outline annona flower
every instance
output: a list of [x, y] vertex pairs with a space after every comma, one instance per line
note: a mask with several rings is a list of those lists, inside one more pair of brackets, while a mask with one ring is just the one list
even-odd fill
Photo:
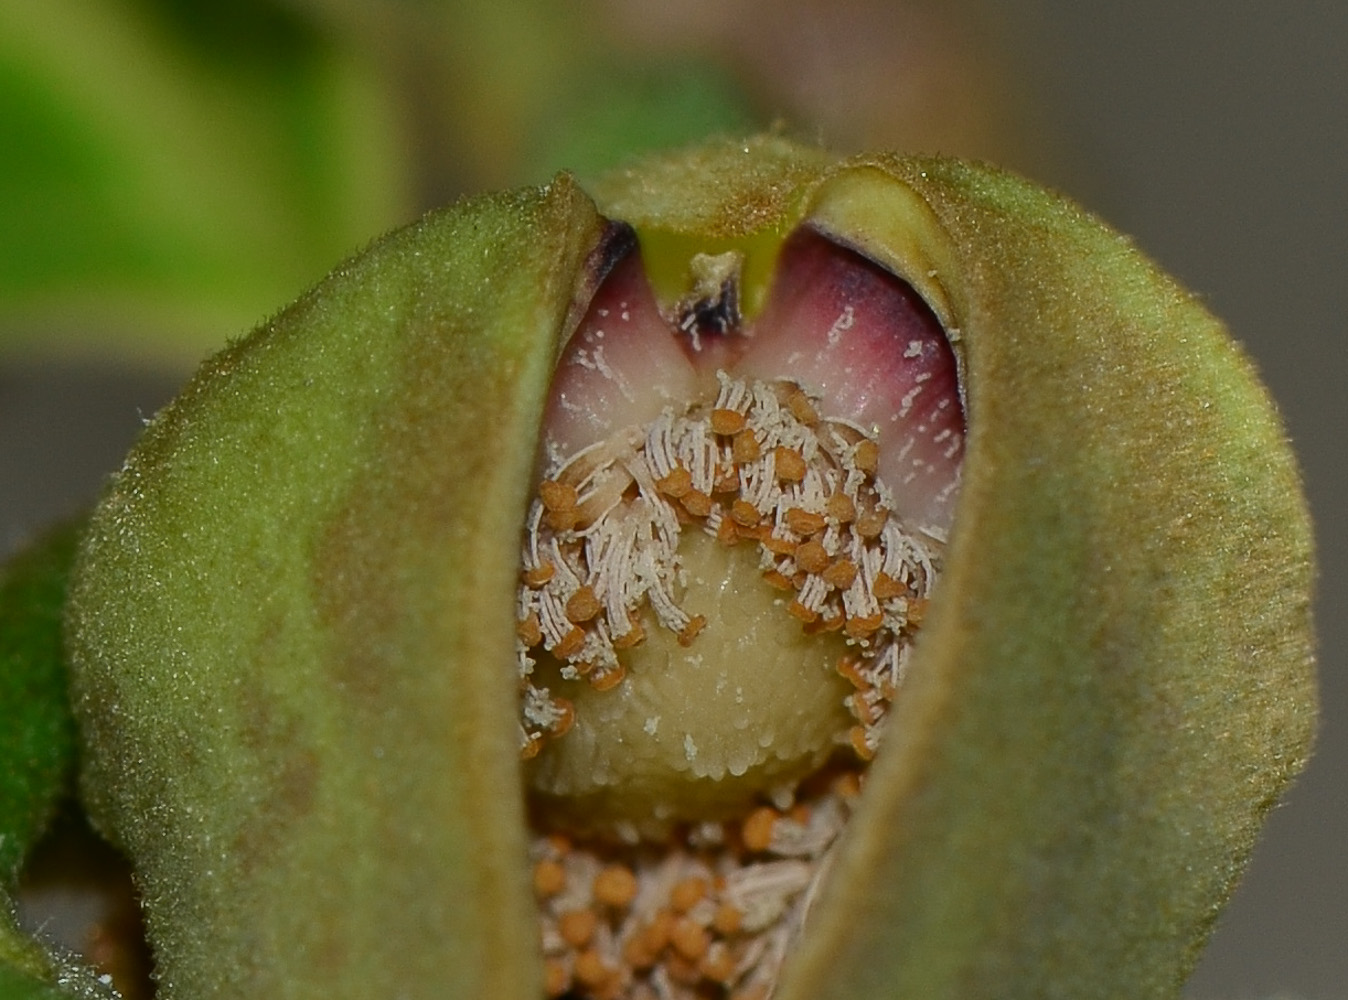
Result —
[[1314, 705], [1308, 616], [1309, 540], [1296, 470], [1271, 405], [1219, 324], [1116, 234], [1066, 201], [997, 170], [945, 160], [878, 156], [841, 160], [768, 138], [696, 148], [612, 176], [587, 195], [564, 175], [545, 188], [468, 200], [378, 242], [257, 332], [214, 359], [148, 429], [94, 515], [77, 563], [67, 620], [90, 814], [130, 854], [143, 887], [162, 997], [394, 997], [1172, 997], [1249, 854], [1259, 821], [1307, 754]]

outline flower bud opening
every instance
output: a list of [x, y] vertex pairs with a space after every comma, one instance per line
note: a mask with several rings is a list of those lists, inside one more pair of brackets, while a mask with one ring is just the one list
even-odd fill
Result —
[[[899, 693], [911, 646], [937, 573], [958, 483], [964, 430], [953, 353], [933, 314], [906, 283], [862, 256], [804, 226], [784, 243], [765, 306], [749, 321], [740, 315], [736, 254], [693, 258], [690, 297], [662, 313], [635, 251], [618, 262], [600, 285], [558, 364], [548, 408], [537, 492], [529, 513], [518, 596], [521, 747], [538, 834], [534, 850], [550, 995], [645, 996], [673, 976], [685, 997], [766, 994], [878, 743], [889, 704]], [[630, 900], [605, 902], [603, 873], [634, 888]]]

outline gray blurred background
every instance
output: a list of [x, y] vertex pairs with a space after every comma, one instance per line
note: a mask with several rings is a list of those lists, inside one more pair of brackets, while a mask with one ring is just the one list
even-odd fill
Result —
[[[1025, 0], [979, 15], [974, 27], [1012, 70], [1019, 141], [1004, 145], [1009, 163], [1074, 195], [1125, 232], [1205, 299], [1249, 348], [1281, 406], [1302, 461], [1318, 528], [1320, 587], [1318, 603], [1324, 715], [1316, 759], [1272, 821], [1246, 880], [1188, 990], [1192, 1000], [1234, 1000], [1283, 994], [1311, 999], [1348, 998], [1348, 713], [1348, 525], [1342, 499], [1348, 489], [1348, 352], [1343, 321], [1348, 311], [1348, 185], [1348, 5], [1326, 1], [1275, 4], [1162, 2], [1090, 5], [1059, 0]], [[0, 552], [9, 551], [36, 528], [89, 502], [145, 418], [172, 394], [182, 368], [13, 358], [0, 364]], [[884, 102], [886, 93], [854, 93], [857, 102]]]

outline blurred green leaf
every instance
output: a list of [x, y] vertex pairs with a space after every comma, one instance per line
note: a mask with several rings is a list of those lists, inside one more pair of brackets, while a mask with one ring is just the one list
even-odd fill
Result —
[[12, 887], [25, 854], [49, 822], [61, 797], [70, 790], [74, 767], [75, 731], [67, 696], [67, 678], [61, 643], [61, 618], [67, 578], [75, 550], [77, 527], [66, 525], [0, 569], [0, 707], [5, 723], [0, 729], [0, 887]]
[[[11, 894], [26, 855], [49, 824], [60, 801], [72, 791], [76, 735], [67, 693], [67, 676], [62, 649], [62, 609], [81, 522], [57, 529], [0, 569], [0, 716], [5, 720], [0, 729], [0, 1000], [44, 1000], [48, 998], [112, 996], [93, 973], [56, 959], [17, 928]], [[69, 993], [52, 985], [58, 982], [69, 987]]]
[[360, 244], [408, 213], [402, 166], [392, 160], [391, 112], [377, 72], [360, 48], [320, 23], [258, 0], [245, 5], [189, 5], [171, 0], [89, 4], [57, 0], [39, 5], [5, 0], [0, 6], [0, 165], [0, 352], [31, 348], [38, 336], [108, 350], [100, 337], [117, 336], [116, 349], [173, 350], [195, 357], [222, 342], [222, 332], [241, 332]]
[[591, 8], [559, 9], [538, 0], [443, 2], [317, 0], [306, 5], [275, 0], [104, 0], [100, 2], [0, 0], [0, 242], [0, 358], [26, 352], [108, 354], [184, 365], [244, 332], [378, 234], [468, 189], [542, 181], [560, 166], [592, 174], [639, 152], [751, 127], [754, 118], [733, 76], [704, 59], [677, 57], [656, 63], [616, 45], [596, 26]]

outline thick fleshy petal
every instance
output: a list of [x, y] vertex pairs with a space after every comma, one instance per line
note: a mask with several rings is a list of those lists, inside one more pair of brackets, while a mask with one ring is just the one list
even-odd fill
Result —
[[[661, 307], [679, 298], [693, 253], [742, 255], [746, 313], [762, 314], [784, 239], [805, 223], [910, 284], [941, 324], [955, 349], [967, 424], [962, 480], [943, 575], [854, 823], [780, 985], [779, 999], [1173, 996], [1248, 854], [1260, 819], [1307, 754], [1314, 706], [1308, 612], [1310, 541], [1296, 472], [1271, 405], [1219, 324], [1112, 231], [1063, 200], [994, 170], [938, 160], [866, 159], [837, 164], [776, 139], [704, 148], [632, 169], [600, 187], [600, 210], [635, 227]], [[255, 336], [214, 361], [148, 432], [97, 513], [81, 559], [69, 627], [89, 756], [84, 788], [99, 818], [127, 847], [141, 870], [167, 999], [221, 994], [538, 998], [542, 981], [525, 871], [513, 669], [515, 562], [548, 381], [564, 332], [579, 320], [609, 229], [575, 188], [560, 181], [548, 192], [472, 201], [377, 245]]]
[[392, 236], [339, 271], [250, 339], [213, 360], [146, 432], [93, 519], [73, 585], [69, 633], [88, 757], [83, 786], [94, 818], [133, 858], [143, 887], [162, 997], [537, 997], [542, 985], [527, 876], [514, 721], [512, 600], [519, 527], [557, 341], [604, 228], [589, 202], [564, 179], [548, 189], [468, 202]]

